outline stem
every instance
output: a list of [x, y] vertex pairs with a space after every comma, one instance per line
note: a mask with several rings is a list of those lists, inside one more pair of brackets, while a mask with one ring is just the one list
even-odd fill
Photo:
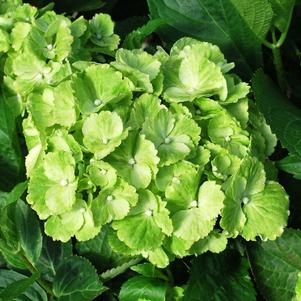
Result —
[[122, 265], [112, 269], [105, 272], [100, 275], [100, 278], [102, 281], [104, 283], [118, 276], [123, 273], [131, 267], [137, 264], [143, 260], [143, 257], [139, 257], [133, 259], [128, 262], [127, 262]]
[[[49, 295], [53, 298], [54, 296], [51, 288], [48, 283], [41, 279], [36, 279], [37, 282], [47, 293]], [[39, 273], [39, 272], [32, 264], [22, 252], [21, 254], [20, 254], [24, 262], [27, 266], [28, 269], [32, 274]]]
[[276, 38], [275, 31], [273, 28], [272, 33], [273, 44], [276, 46], [272, 49], [272, 50], [274, 66], [276, 71], [277, 79], [280, 89], [281, 87], [282, 92], [285, 92], [287, 84], [285, 78], [283, 63], [280, 50], [280, 46], [277, 45], [279, 41], [277, 43]]

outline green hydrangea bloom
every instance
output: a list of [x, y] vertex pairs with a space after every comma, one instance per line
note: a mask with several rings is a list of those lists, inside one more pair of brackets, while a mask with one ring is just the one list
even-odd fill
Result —
[[65, 242], [74, 237], [80, 241], [92, 239], [105, 227], [109, 231], [108, 242], [112, 249], [127, 256], [142, 256], [159, 267], [166, 267], [173, 258], [208, 252], [220, 252], [226, 247], [228, 239], [241, 235], [245, 240], [274, 239], [282, 233], [288, 218], [288, 197], [279, 183], [268, 181], [264, 168], [265, 159], [273, 152], [276, 140], [252, 101], [248, 98], [249, 86], [231, 72], [235, 64], [228, 62], [217, 46], [190, 38], [183, 38], [177, 41], [168, 53], [159, 47], [154, 55], [140, 49], [118, 49], [119, 38], [114, 32], [114, 24], [109, 15], [99, 14], [89, 21], [81, 17], [73, 22], [52, 12], [39, 13], [29, 5], [18, 5], [8, 1], [0, 6], [3, 24], [0, 31], [0, 55], [5, 63], [3, 72], [6, 89], [12, 91], [12, 98], [17, 99], [23, 114], [23, 131], [28, 149], [26, 167], [29, 184], [27, 201], [45, 223], [45, 232], [54, 239]]

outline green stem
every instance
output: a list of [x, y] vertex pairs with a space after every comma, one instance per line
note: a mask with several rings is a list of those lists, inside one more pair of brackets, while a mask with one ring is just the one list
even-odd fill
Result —
[[[54, 296], [53, 291], [52, 293], [52, 288], [50, 287], [48, 283], [41, 279], [36, 279], [37, 283], [47, 292], [47, 294], [51, 296], [52, 299]], [[40, 273], [32, 264], [23, 253], [19, 254], [21, 255], [22, 259], [26, 265], [28, 269], [32, 274], [39, 273]]]
[[283, 67], [283, 63], [280, 50], [280, 46], [276, 46], [279, 43], [276, 40], [275, 30], [273, 28], [272, 33], [272, 37], [274, 46], [275, 45], [276, 47], [272, 49], [273, 59], [274, 66], [276, 71], [277, 79], [280, 89], [284, 92], [285, 92], [287, 85], [285, 78], [284, 68]]

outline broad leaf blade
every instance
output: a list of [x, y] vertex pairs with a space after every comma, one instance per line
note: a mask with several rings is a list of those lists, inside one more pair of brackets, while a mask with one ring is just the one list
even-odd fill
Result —
[[297, 156], [288, 154], [288, 156], [278, 162], [278, 164], [277, 164], [280, 169], [288, 173], [292, 174], [295, 179], [301, 180], [301, 158]]
[[43, 236], [43, 245], [41, 255], [36, 265], [37, 269], [43, 274], [43, 276], [47, 281], [52, 282], [59, 266], [61, 264], [69, 257], [72, 256], [72, 245], [70, 240], [68, 243], [55, 242], [51, 238], [47, 236]]
[[7, 104], [3, 94], [0, 89], [0, 189], [5, 190], [9, 190], [15, 184], [20, 180], [23, 169], [23, 161], [17, 136], [15, 120], [15, 117], [11, 109]]
[[105, 289], [99, 279], [95, 269], [87, 259], [81, 257], [73, 256], [64, 261], [61, 266], [60, 266], [54, 279], [53, 287], [53, 291], [55, 295], [59, 301], [88, 301], [93, 300]]
[[248, 273], [249, 266], [245, 259], [240, 257], [240, 255], [233, 251], [226, 251], [218, 255], [206, 254], [200, 256], [192, 262], [192, 268], [188, 285], [185, 292], [183, 301], [189, 301], [210, 300], [215, 301], [219, 300], [226, 301], [241, 300], [256, 301], [256, 294], [250, 277]]
[[143, 299], [149, 300], [156, 301], [164, 301], [167, 287], [165, 283], [157, 279], [149, 278], [141, 276], [136, 276], [131, 278], [126, 282], [122, 286], [119, 296], [119, 301], [131, 301]]
[[40, 256], [42, 248], [42, 235], [38, 219], [36, 215], [32, 209], [30, 209], [28, 205], [21, 201], [16, 204], [16, 213], [17, 229], [21, 246], [28, 260], [34, 265], [38, 260]]
[[39, 275], [35, 274], [30, 278], [14, 271], [10, 270], [0, 270], [0, 288], [2, 300], [5, 301], [13, 300], [18, 301], [30, 300], [39, 301], [47, 301], [48, 299], [46, 293], [42, 290], [40, 286], [34, 282], [37, 276]]
[[299, 230], [287, 229], [281, 237], [274, 241], [271, 241], [251, 244], [248, 250], [249, 255], [252, 268], [258, 288], [265, 298], [270, 301], [284, 301], [291, 300], [295, 295], [295, 290], [297, 283], [299, 274], [301, 270], [301, 233]]
[[252, 86], [258, 106], [261, 111], [264, 115], [267, 122], [271, 127], [273, 131], [281, 142], [283, 146], [289, 150], [291, 154], [301, 157], [301, 110], [297, 108], [292, 104], [289, 101], [285, 96], [281, 94], [277, 87], [268, 76], [264, 74], [262, 70], [255, 72], [252, 81], [253, 85]]
[[1, 192], [0, 193], [0, 209], [2, 209], [11, 204], [17, 201], [22, 195], [27, 188], [27, 181], [17, 184], [9, 193]]
[[272, 6], [274, 13], [274, 18], [273, 22], [278, 29], [282, 32], [288, 31], [287, 30], [290, 23], [291, 17], [295, 3], [295, 0], [269, 0]]
[[273, 16], [273, 11], [269, 0], [255, 0], [251, 1], [247, 0], [232, 0], [232, 2], [238, 10], [245, 21], [249, 27], [260, 40], [264, 39], [267, 33], [270, 28]]
[[2, 300], [9, 301], [14, 300], [27, 290], [39, 277], [39, 273], [34, 273], [31, 277], [27, 277], [23, 279], [17, 280], [16, 281], [9, 284], [0, 294], [0, 300]]

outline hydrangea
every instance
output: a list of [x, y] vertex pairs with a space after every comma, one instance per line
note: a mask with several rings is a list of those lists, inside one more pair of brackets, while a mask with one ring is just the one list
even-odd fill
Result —
[[[227, 239], [242, 236], [245, 240], [274, 239], [280, 235], [286, 225], [288, 214], [288, 198], [283, 188], [265, 173], [265, 165], [277, 141], [249, 96], [249, 86], [231, 71], [235, 65], [228, 62], [217, 46], [190, 38], [182, 38], [175, 43], [167, 54], [160, 46], [153, 55], [141, 50], [118, 49], [119, 37], [113, 32], [114, 24], [108, 15], [98, 14], [89, 23], [82, 17], [72, 22], [63, 16], [48, 11], [39, 16], [34, 8], [24, 5], [22, 9], [4, 14], [8, 27], [0, 29], [0, 54], [6, 59], [4, 81], [24, 115], [23, 129], [28, 149], [26, 164], [29, 185], [27, 201], [45, 223], [45, 232], [54, 239], [66, 242], [74, 236], [81, 241], [93, 239], [105, 225], [109, 226], [109, 242], [114, 251], [134, 256], [140, 254], [159, 267], [165, 267], [173, 258], [206, 252], [220, 252], [227, 246]], [[106, 54], [115, 55], [113, 61], [105, 61]]]

